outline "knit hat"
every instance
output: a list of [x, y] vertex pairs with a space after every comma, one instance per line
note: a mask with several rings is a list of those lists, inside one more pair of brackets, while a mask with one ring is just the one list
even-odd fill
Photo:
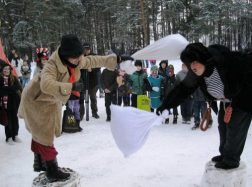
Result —
[[67, 34], [69, 35], [64, 35], [61, 40], [61, 44], [59, 50], [59, 55], [63, 57], [63, 58], [67, 58], [71, 57], [73, 58], [81, 56], [83, 52], [83, 47], [80, 41], [77, 36], [72, 34]]
[[151, 71], [158, 71], [158, 66], [155, 65], [151, 67]]
[[140, 60], [136, 60], [134, 65], [137, 66], [141, 66], [142, 68], [142, 61]]
[[170, 68], [168, 69], [174, 69], [174, 66], [170, 64], [168, 67]]

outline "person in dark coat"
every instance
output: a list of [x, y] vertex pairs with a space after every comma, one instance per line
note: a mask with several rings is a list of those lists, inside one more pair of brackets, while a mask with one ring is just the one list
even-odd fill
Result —
[[206, 99], [203, 93], [200, 88], [197, 88], [193, 94], [193, 109], [194, 123], [194, 127], [193, 125], [192, 130], [194, 130], [198, 128], [199, 128], [201, 119], [203, 118], [203, 116], [207, 109], [207, 104]]
[[17, 78], [17, 77], [13, 76], [11, 70], [12, 69], [10, 65], [6, 63], [1, 62], [0, 77], [0, 108], [4, 110], [6, 112], [3, 114], [1, 113], [0, 115], [8, 115], [5, 117], [7, 120], [7, 124], [5, 127], [6, 142], [9, 142], [9, 138], [12, 138], [13, 142], [20, 141], [18, 137], [19, 126], [19, 123], [17, 115], [18, 109], [20, 103], [20, 99], [22, 90], [22, 87], [20, 83]]
[[[162, 106], [158, 108], [157, 113], [158, 115], [164, 110], [178, 105], [186, 98], [195, 91], [199, 86], [210, 103], [210, 105], [215, 112], [218, 113], [218, 117], [220, 141], [219, 149], [220, 155], [213, 157], [212, 160], [215, 164], [215, 168], [227, 169], [231, 169], [239, 167], [240, 159], [245, 143], [252, 116], [252, 96], [252, 62], [251, 64], [252, 54], [245, 54], [241, 52], [233, 52], [224, 46], [218, 45], [212, 45], [207, 48], [201, 43], [191, 43], [182, 52], [180, 58], [187, 66], [189, 70], [184, 80], [171, 91], [164, 101]], [[220, 100], [219, 113], [218, 110], [216, 100]]]
[[[170, 64], [168, 67], [169, 71], [169, 75], [167, 81], [167, 85], [166, 87], [167, 91], [166, 95], [174, 88], [176, 80], [176, 76], [174, 72], [174, 66]], [[173, 124], [177, 124], [178, 112], [177, 107], [174, 107], [173, 110]]]
[[104, 69], [101, 75], [101, 85], [105, 93], [105, 102], [106, 112], [107, 116], [106, 121], [111, 121], [111, 112], [110, 107], [111, 103], [113, 104], [117, 104], [117, 87], [118, 87], [116, 79], [117, 79], [118, 73], [116, 70], [117, 69], [111, 69], [107, 68], [105, 69]]
[[[80, 81], [82, 81], [84, 85], [83, 89], [81, 93], [80, 100], [80, 109], [81, 119], [83, 118], [84, 114], [85, 107], [84, 106], [84, 98], [86, 89], [88, 89], [88, 92], [91, 103], [92, 117], [98, 119], [99, 117], [98, 113], [97, 100], [96, 94], [98, 90], [98, 85], [100, 81], [99, 81], [101, 68], [90, 68], [86, 70], [85, 69], [81, 70], [81, 74]], [[95, 54], [91, 52], [91, 45], [87, 43], [84, 43], [83, 46], [83, 52], [84, 56], [92, 55], [96, 55]], [[88, 79], [88, 85], [87, 82], [86, 82]], [[85, 87], [88, 86], [88, 88]]]

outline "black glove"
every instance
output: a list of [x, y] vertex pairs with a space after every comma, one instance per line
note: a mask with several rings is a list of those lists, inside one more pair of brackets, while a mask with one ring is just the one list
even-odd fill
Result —
[[156, 113], [158, 116], [162, 114], [162, 113], [166, 108], [162, 105], [156, 109]]
[[74, 84], [73, 82], [72, 90], [75, 91], [82, 91], [84, 86], [82, 82], [75, 82]]
[[129, 60], [134, 61], [134, 58], [130, 57], [132, 56], [121, 55], [120, 57], [121, 61], [120, 62]]

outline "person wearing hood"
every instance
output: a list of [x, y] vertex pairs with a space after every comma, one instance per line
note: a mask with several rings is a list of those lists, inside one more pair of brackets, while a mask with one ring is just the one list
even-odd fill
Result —
[[[83, 84], [78, 81], [80, 77], [80, 69], [94, 68], [99, 67], [115, 68], [121, 60], [133, 59], [130, 57], [122, 57], [114, 55], [106, 56], [90, 56], [84, 57], [82, 44], [76, 35], [69, 34], [63, 36], [59, 47], [50, 57], [48, 61], [44, 66], [42, 72], [38, 74], [33, 78], [28, 86], [24, 90], [22, 94], [21, 101], [18, 112], [18, 116], [24, 119], [27, 130], [31, 133], [32, 137], [31, 150], [35, 153], [34, 166], [34, 171], [39, 171], [46, 170], [46, 175], [49, 181], [61, 181], [69, 178], [70, 174], [62, 171], [58, 166], [56, 156], [58, 153], [54, 145], [54, 136], [59, 137], [61, 133], [62, 106], [68, 101], [72, 92], [80, 91], [83, 87]], [[42, 165], [44, 160], [45, 167]]]
[[[171, 108], [178, 105], [199, 87], [202, 91], [210, 104], [211, 108], [217, 113], [218, 111], [218, 127], [220, 139], [219, 151], [220, 155], [213, 157], [212, 160], [215, 164], [215, 168], [227, 169], [231, 169], [239, 167], [241, 155], [243, 151], [248, 131], [252, 117], [252, 96], [252, 63], [251, 65], [252, 54], [245, 54], [241, 52], [232, 52], [227, 47], [217, 44], [206, 47], [201, 43], [191, 43], [183, 50], [180, 57], [182, 62], [186, 64], [189, 70], [184, 80], [173, 89], [168, 95], [161, 106], [157, 110], [157, 115], [161, 114], [163, 110]], [[220, 101], [219, 112], [218, 110], [216, 100]]]

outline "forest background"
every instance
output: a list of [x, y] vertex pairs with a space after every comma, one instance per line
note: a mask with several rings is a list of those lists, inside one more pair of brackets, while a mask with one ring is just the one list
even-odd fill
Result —
[[0, 35], [5, 45], [5, 49], [8, 53], [12, 47], [17, 48], [21, 55], [27, 54], [32, 58], [36, 47], [49, 47], [50, 51], [54, 51], [59, 44], [61, 35], [72, 33], [78, 35], [82, 42], [87, 42], [91, 44], [95, 53], [103, 55], [108, 50], [112, 50], [120, 54], [131, 54], [135, 51], [146, 46], [152, 42], [170, 34], [180, 33], [191, 42], [195, 42], [199, 41], [207, 45], [212, 44], [222, 44], [234, 50], [243, 50], [252, 47], [252, 0], [127, 0], [39, 0], [0, 0]]

